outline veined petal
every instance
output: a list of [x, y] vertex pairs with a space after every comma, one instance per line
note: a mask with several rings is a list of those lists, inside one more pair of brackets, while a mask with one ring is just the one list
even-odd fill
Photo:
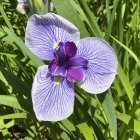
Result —
[[98, 38], [91, 37], [83, 39], [79, 42], [77, 55], [79, 58], [79, 56], [84, 58], [88, 60], [87, 70], [85, 68], [86, 78], [82, 85], [81, 86], [83, 89], [90, 93], [101, 93], [105, 91], [110, 87], [114, 80], [116, 74], [118, 61], [114, 51], [110, 45], [105, 41]]
[[83, 69], [79, 68], [70, 68], [69, 70], [68, 68], [67, 75], [67, 80], [71, 82], [75, 82], [79, 83], [79, 84], [83, 82], [85, 78], [85, 75]]
[[48, 69], [49, 73], [54, 73], [57, 67], [58, 67], [58, 63], [56, 59], [52, 60], [53, 61], [49, 64]]
[[35, 15], [37, 14], [32, 15], [28, 21], [26, 30], [25, 41], [26, 44], [33, 53], [43, 60], [51, 60], [55, 58], [54, 53], [54, 46], [55, 48], [57, 43], [58, 45], [60, 41], [64, 43], [68, 41], [73, 41], [75, 44], [80, 38], [80, 34], [78, 29], [71, 23], [62, 17], [58, 15], [51, 13], [49, 13], [45, 15]]
[[66, 79], [57, 78], [57, 79], [54, 83], [54, 77], [48, 75], [48, 69], [46, 65], [39, 67], [35, 76], [32, 88], [32, 98], [34, 111], [38, 120], [43, 121], [57, 121], [62, 120], [68, 117], [72, 114], [73, 110], [74, 102], [74, 97], [73, 84], [69, 82], [66, 81]]

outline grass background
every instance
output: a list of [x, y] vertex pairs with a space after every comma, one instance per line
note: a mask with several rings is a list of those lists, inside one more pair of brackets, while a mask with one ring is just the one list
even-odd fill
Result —
[[89, 36], [95, 36], [107, 40], [115, 50], [119, 62], [118, 67], [118, 74], [113, 84], [108, 91], [103, 94], [97, 95], [92, 95], [87, 93], [75, 85], [75, 96], [76, 94], [74, 113], [67, 119], [56, 123], [50, 122], [38, 122], [33, 112], [31, 98], [31, 92], [30, 94], [33, 78], [38, 66], [42, 65], [45, 63], [32, 54], [28, 49], [24, 43], [25, 30], [27, 21], [30, 15], [36, 12], [43, 14], [50, 10], [46, 9], [48, 1], [45, 6], [38, 10], [35, 6], [32, 0], [27, 0], [30, 4], [30, 13], [27, 15], [22, 15], [16, 12], [17, 0], [1, 0], [0, 3], [0, 139], [31, 139], [66, 140], [140, 140], [140, 1], [138, 0], [90, 0], [52, 0], [54, 7], [55, 7], [53, 12], [57, 13], [70, 21], [78, 27], [81, 33], [81, 38]]

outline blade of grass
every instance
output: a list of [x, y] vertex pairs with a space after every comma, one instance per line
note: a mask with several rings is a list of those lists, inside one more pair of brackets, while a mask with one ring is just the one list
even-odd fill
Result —
[[106, 11], [107, 17], [107, 18], [108, 24], [110, 19], [111, 13], [109, 5], [110, 0], [106, 0], [106, 9], [107, 13]]
[[84, 136], [86, 140], [94, 140], [93, 132], [91, 128], [86, 124], [88, 123], [82, 123], [77, 125], [78, 128]]
[[122, 43], [112, 36], [111, 37], [112, 39], [122, 47], [128, 52], [129, 52], [129, 53], [134, 59], [140, 68], [140, 61], [138, 57], [134, 54], [132, 50], [131, 50], [126, 46]]
[[3, 19], [4, 17], [5, 22], [12, 33], [13, 32], [14, 32], [13, 28], [4, 10], [2, 6], [1, 5], [0, 3], [0, 11], [2, 15]]
[[19, 103], [18, 99], [16, 97], [9, 95], [0, 95], [0, 103], [1, 105], [5, 105], [11, 107], [24, 111], [25, 111]]
[[9, 36], [13, 41], [14, 42], [17, 44], [25, 56], [27, 55], [34, 63], [35, 66], [38, 67], [44, 64], [45, 63], [41, 60], [30, 51], [25, 44], [20, 38], [16, 36], [17, 35], [12, 32], [10, 32], [10, 31], [7, 27], [3, 27], [4, 30]]
[[78, 1], [86, 15], [89, 20], [90, 23], [92, 27], [95, 27], [93, 28], [95, 36], [98, 37], [102, 38], [103, 39], [104, 38], [102, 33], [97, 23], [97, 20], [93, 13], [92, 13], [87, 5], [87, 3], [83, 0], [78, 0]]
[[107, 41], [109, 39], [109, 35], [111, 35], [112, 28], [115, 17], [115, 15], [118, 3], [119, 0], [115, 0], [113, 6], [113, 10], [111, 14], [108, 27], [106, 32], [106, 36], [105, 37]]
[[133, 100], [134, 96], [135, 95], [131, 85], [129, 81], [127, 76], [125, 74], [120, 64], [118, 64], [118, 75], [120, 79], [123, 86], [124, 87], [128, 97], [131, 104], [132, 105], [133, 104]]
[[105, 100], [103, 102], [103, 106], [106, 116], [107, 116], [110, 128], [113, 134], [114, 140], [117, 140], [117, 122], [115, 110], [114, 104], [111, 92], [111, 90], [108, 90], [108, 92], [105, 97]]
[[0, 116], [0, 119], [6, 120], [4, 119], [11, 119], [20, 118], [24, 119], [22, 118], [27, 118], [27, 113], [13, 113], [15, 114], [10, 114], [2, 116]]
[[134, 121], [134, 130], [140, 137], [140, 130], [139, 132], [140, 128], [140, 121], [132, 118], [132, 117], [127, 114], [119, 113], [117, 116], [118, 119], [122, 121], [127, 125], [128, 125], [130, 120], [133, 119]]
[[82, 38], [85, 37], [89, 36], [89, 34], [85, 26], [81, 20], [77, 12], [69, 0], [64, 0], [66, 1], [62, 0], [52, 0], [53, 3], [55, 7], [58, 14], [59, 14], [70, 21], [71, 22], [80, 30], [81, 36]]
[[19, 79], [11, 73], [1, 67], [0, 66], [0, 70], [3, 75], [7, 81], [9, 85], [11, 85], [14, 90], [28, 97], [30, 97], [30, 85], [29, 87], [26, 83]]

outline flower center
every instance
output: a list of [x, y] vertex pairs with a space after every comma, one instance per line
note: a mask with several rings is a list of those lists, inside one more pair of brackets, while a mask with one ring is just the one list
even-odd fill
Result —
[[[77, 78], [80, 74], [80, 77], [85, 77], [84, 76], [82, 72], [81, 73], [81, 68], [87, 69], [88, 60], [84, 58], [80, 57], [76, 57], [77, 49], [77, 48], [74, 42], [69, 42], [69, 41], [65, 43], [61, 42], [57, 44], [56, 42], [54, 45], [54, 51], [56, 58], [57, 59], [52, 60], [48, 68], [49, 68], [49, 73], [56, 77], [58, 77], [56, 78], [54, 78], [54, 82], [56, 82], [59, 77], [66, 77], [67, 79], [71, 79], [76, 81], [80, 80], [78, 81], [82, 81]], [[71, 78], [67, 77], [70, 75], [72, 78]], [[62, 80], [58, 80], [59, 83]], [[74, 79], [73, 79], [74, 76], [76, 78]], [[79, 78], [81, 79], [83, 78]]]
[[54, 77], [54, 84], [56, 85], [60, 83], [63, 79], [63, 78], [59, 76], [55, 76], [57, 77]]

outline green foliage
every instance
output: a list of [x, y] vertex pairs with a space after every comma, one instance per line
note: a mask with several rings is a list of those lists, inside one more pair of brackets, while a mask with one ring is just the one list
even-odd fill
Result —
[[30, 51], [26, 46], [24, 42], [25, 32], [27, 21], [30, 15], [35, 12], [42, 14], [44, 14], [50, 10], [45, 8], [49, 5], [48, 1], [42, 8], [36, 9], [32, 6], [39, 6], [34, 4], [32, 0], [28, 0], [30, 9], [30, 14], [28, 15], [20, 15], [16, 10], [17, 0], [1, 0], [0, 5], [0, 83], [0, 139], [39, 139], [41, 140], [46, 139], [55, 140], [59, 139], [70, 140], [125, 140], [129, 139], [138, 140], [140, 139], [140, 79], [140, 17], [139, 19], [140, 11], [139, 0], [103, 0], [99, 1], [95, 0], [52, 0], [55, 8], [53, 12], [55, 12], [67, 19], [77, 26], [81, 33], [81, 38], [89, 36], [96, 36], [105, 39], [109, 42], [116, 52], [119, 63], [118, 68], [118, 74], [111, 88], [103, 94], [97, 95], [90, 95], [75, 85], [75, 92], [76, 96], [74, 113], [67, 119], [56, 123], [48, 122], [38, 122], [34, 115], [32, 107], [31, 95], [30, 93], [33, 79], [37, 68], [47, 62], [43, 62], [33, 54]]

